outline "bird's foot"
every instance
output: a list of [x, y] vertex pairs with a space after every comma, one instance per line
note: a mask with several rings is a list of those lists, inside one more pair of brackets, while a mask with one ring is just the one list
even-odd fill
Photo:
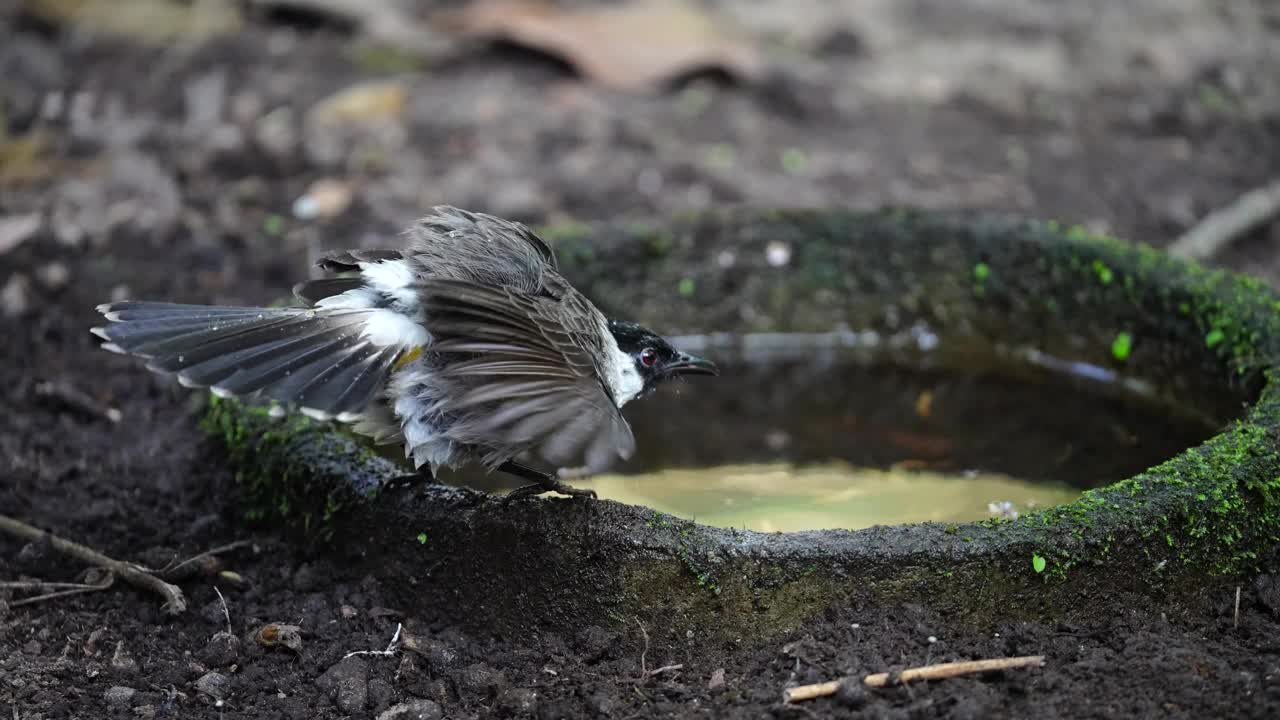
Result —
[[392, 489], [411, 487], [421, 485], [435, 483], [434, 475], [429, 471], [424, 469], [416, 472], [397, 476], [389, 480], [385, 483], [385, 487]]
[[578, 468], [565, 469], [554, 475], [542, 472], [514, 462], [508, 462], [498, 469], [534, 482], [515, 489], [507, 494], [503, 499], [504, 504], [520, 498], [535, 496], [547, 492], [555, 492], [575, 498], [584, 497], [597, 498], [596, 491], [589, 489], [576, 488], [566, 484], [560, 479], [564, 477], [581, 477], [587, 475]]

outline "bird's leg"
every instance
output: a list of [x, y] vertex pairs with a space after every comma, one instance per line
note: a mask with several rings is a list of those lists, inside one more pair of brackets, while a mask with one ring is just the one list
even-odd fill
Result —
[[504, 502], [508, 502], [514, 499], [540, 494], [544, 492], [553, 491], [573, 497], [587, 497], [596, 498], [595, 490], [574, 488], [561, 482], [558, 476], [537, 470], [517, 462], [509, 460], [498, 466], [498, 470], [532, 482], [512, 491], [504, 498]]
[[431, 484], [436, 482], [434, 474], [427, 465], [418, 469], [414, 472], [396, 476], [387, 482], [386, 485], [393, 488], [400, 487], [408, 487], [423, 484]]

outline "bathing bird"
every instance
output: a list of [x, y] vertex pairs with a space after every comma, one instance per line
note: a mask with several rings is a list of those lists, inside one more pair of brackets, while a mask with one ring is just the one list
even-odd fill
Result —
[[[508, 497], [555, 491], [572, 496], [596, 496], [593, 491], [571, 487], [563, 480], [598, 473], [634, 453], [635, 440], [621, 407], [677, 375], [718, 375], [715, 363], [677, 350], [667, 340], [640, 324], [608, 318], [560, 274], [552, 247], [522, 223], [441, 205], [403, 232], [403, 249], [359, 249], [327, 253], [317, 263], [327, 276], [297, 284], [295, 307], [239, 307], [122, 300], [97, 306], [109, 323], [92, 329], [107, 350], [145, 358], [148, 369], [173, 375], [186, 387], [209, 388], [216, 397], [261, 396], [318, 419], [342, 422], [379, 443], [401, 443], [418, 476], [474, 462], [527, 481]], [[539, 461], [552, 464], [551, 471], [534, 467]]]

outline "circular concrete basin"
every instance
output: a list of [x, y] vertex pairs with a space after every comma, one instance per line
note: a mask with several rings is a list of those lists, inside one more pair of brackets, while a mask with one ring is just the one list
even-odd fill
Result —
[[440, 485], [388, 486], [404, 470], [335, 428], [300, 417], [273, 419], [263, 408], [214, 400], [205, 427], [222, 439], [241, 480], [246, 518], [283, 526], [318, 552], [339, 554], [397, 590], [404, 610], [426, 618], [439, 615], [503, 633], [557, 631], [643, 622], [660, 642], [696, 637], [730, 643], [766, 639], [834, 606], [910, 602], [941, 608], [957, 621], [980, 624], [1020, 618], [1070, 618], [1114, 611], [1138, 601], [1185, 608], [1253, 571], [1258, 557], [1280, 541], [1280, 393], [1274, 378], [1280, 351], [1280, 297], [1256, 280], [1198, 267], [1147, 248], [1056, 224], [970, 214], [740, 210], [698, 215], [653, 225], [609, 224], [545, 229], [565, 274], [605, 310], [668, 332], [724, 338], [800, 333], [812, 338], [919, 336], [921, 327], [959, 348], [988, 348], [1038, 364], [1065, 363], [1229, 419], [1211, 436], [1130, 477], [1087, 491], [1079, 500], [1007, 520], [874, 526], [866, 529], [766, 533], [706, 526], [633, 504], [548, 498], [508, 504], [477, 490]]

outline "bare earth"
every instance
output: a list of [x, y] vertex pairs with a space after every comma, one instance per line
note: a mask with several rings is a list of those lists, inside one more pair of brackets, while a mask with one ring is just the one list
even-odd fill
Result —
[[[763, 4], [721, 0], [715, 5], [750, 31], [781, 71], [756, 86], [699, 78], [650, 97], [597, 89], [557, 61], [524, 50], [477, 48], [402, 76], [409, 90], [402, 115], [342, 134], [306, 123], [311, 108], [337, 90], [387, 75], [338, 28], [297, 16], [254, 19], [238, 33], [181, 51], [82, 36], [64, 26], [35, 20], [6, 0], [0, 9], [0, 338], [0, 510], [123, 558], [160, 564], [243, 538], [254, 544], [224, 557], [244, 586], [198, 575], [182, 582], [193, 608], [178, 619], [162, 615], [156, 598], [128, 587], [0, 610], [0, 716], [30, 720], [67, 717], [298, 718], [372, 717], [400, 703], [414, 703], [420, 717], [1114, 717], [1280, 717], [1280, 582], [1274, 574], [1242, 588], [1238, 625], [1233, 619], [1234, 585], [1220, 587], [1213, 612], [1190, 618], [1146, 607], [1084, 626], [1014, 624], [973, 633], [918, 608], [838, 607], [769, 646], [707, 647], [694, 632], [683, 646], [642, 649], [641, 631], [585, 628], [574, 637], [463, 636], [448, 621], [468, 608], [444, 608], [428, 622], [386, 609], [379, 580], [303, 552], [271, 529], [242, 521], [233, 477], [196, 426], [198, 399], [123, 358], [99, 351], [89, 333], [95, 304], [124, 296], [199, 302], [272, 303], [305, 274], [318, 249], [381, 243], [430, 204], [448, 203], [536, 222], [657, 216], [722, 204], [981, 207], [1082, 224], [1165, 246], [1207, 212], [1280, 175], [1280, 4], [1267, 0], [1075, 0], [876, 0]], [[780, 705], [784, 686], [939, 661], [1023, 654], [1046, 654], [1047, 667]], [[0, 579], [78, 580], [84, 567], [41, 548], [0, 537]], [[1237, 241], [1217, 263], [1280, 282], [1280, 222]], [[295, 219], [292, 203], [322, 176], [356, 184], [352, 206], [327, 222]], [[267, 621], [300, 626], [302, 651], [262, 647], [248, 635]], [[342, 659], [348, 651], [385, 648], [399, 622], [414, 633], [420, 649]], [[14, 220], [34, 213], [35, 231], [13, 246]], [[225, 596], [234, 640], [215, 635], [227, 627], [214, 582]], [[642, 667], [682, 666], [645, 679]]]

